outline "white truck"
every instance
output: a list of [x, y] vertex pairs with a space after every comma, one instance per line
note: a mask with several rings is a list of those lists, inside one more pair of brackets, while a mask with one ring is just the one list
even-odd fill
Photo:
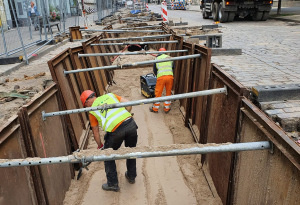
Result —
[[201, 0], [200, 10], [202, 9], [204, 19], [207, 19], [212, 16], [213, 20], [221, 22], [221, 23], [233, 21], [236, 16], [243, 18], [249, 15], [255, 21], [264, 21], [268, 19], [269, 15], [273, 2], [273, 0]]

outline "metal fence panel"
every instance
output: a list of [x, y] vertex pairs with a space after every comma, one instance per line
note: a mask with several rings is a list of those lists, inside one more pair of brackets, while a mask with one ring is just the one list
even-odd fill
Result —
[[83, 25], [86, 19], [81, 17], [81, 10], [80, 0], [70, 1], [44, 0], [37, 0], [33, 1], [29, 0], [6, 0], [4, 1], [0, 1], [0, 33], [1, 31], [0, 40], [0, 56], [5, 57], [11, 56], [16, 57], [22, 56], [25, 61], [42, 48], [50, 40], [57, 35], [67, 32], [66, 28], [69, 28], [70, 26]]

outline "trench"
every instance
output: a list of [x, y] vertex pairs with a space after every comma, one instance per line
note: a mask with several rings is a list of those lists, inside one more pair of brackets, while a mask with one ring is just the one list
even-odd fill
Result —
[[[77, 180], [79, 165], [64, 164], [46, 165], [35, 167], [26, 167], [2, 168], [0, 196], [0, 204], [96, 204], [100, 203], [115, 204], [241, 204], [246, 201], [257, 203], [267, 202], [292, 203], [299, 201], [299, 151], [291, 142], [286, 134], [248, 99], [249, 91], [218, 66], [210, 63], [211, 51], [204, 46], [187, 42], [163, 23], [164, 33], [173, 33], [165, 40], [179, 40], [176, 44], [150, 46], [149, 50], [157, 50], [161, 47], [166, 47], [171, 50], [187, 49], [189, 54], [201, 54], [201, 58], [176, 61], [175, 66], [173, 92], [176, 94], [225, 87], [229, 88], [227, 95], [218, 95], [173, 101], [171, 113], [165, 114], [160, 110], [158, 114], [149, 112], [149, 104], [133, 107], [134, 118], [138, 126], [138, 146], [176, 145], [198, 143], [227, 143], [261, 141], [271, 141], [275, 149], [237, 153], [225, 153], [155, 158], [137, 159], [138, 176], [135, 184], [129, 184], [123, 175], [126, 170], [125, 160], [118, 160], [117, 164], [120, 192], [105, 192], [100, 187], [106, 180], [103, 162], [94, 162], [89, 165], [89, 170], [83, 169], [81, 177]], [[114, 46], [90, 46], [94, 43], [100, 43], [101, 39], [125, 36], [106, 33], [87, 38], [86, 42], [79, 42], [57, 54], [48, 61], [51, 77], [55, 83], [44, 90], [41, 95], [19, 109], [18, 115], [10, 117], [0, 130], [0, 159], [13, 159], [31, 157], [44, 157], [65, 156], [79, 149], [96, 150], [96, 145], [91, 134], [87, 115], [83, 113], [52, 117], [44, 121], [41, 115], [42, 111], [50, 112], [60, 110], [82, 108], [79, 98], [81, 92], [86, 89], [93, 89], [99, 95], [112, 92], [131, 100], [145, 99], [141, 94], [140, 76], [152, 72], [152, 67], [148, 66], [120, 69], [112, 71], [93, 71], [67, 75], [63, 72], [82, 68], [108, 66], [113, 58], [107, 57], [93, 57], [79, 58], [77, 53], [105, 53], [121, 51], [124, 47]], [[155, 59], [153, 55], [142, 55], [140, 56], [120, 56], [113, 61], [118, 65]], [[284, 174], [286, 179], [275, 180]], [[173, 57], [181, 56], [186, 54], [176, 53]], [[10, 197], [20, 194], [22, 198]], [[105, 29], [113, 29], [111, 25]]]

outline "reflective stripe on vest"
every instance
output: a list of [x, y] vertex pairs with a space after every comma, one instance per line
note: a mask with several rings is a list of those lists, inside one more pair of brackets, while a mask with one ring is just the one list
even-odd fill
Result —
[[[157, 71], [157, 78], [162, 77], [160, 76], [171, 75], [173, 76], [173, 69], [172, 71], [173, 62], [171, 61], [166, 61], [168, 62], [164, 62], [156, 63]], [[155, 59], [157, 60], [164, 59], [169, 57], [171, 57], [165, 54], [163, 54], [159, 56]]]
[[[106, 112], [101, 113], [99, 110], [95, 111], [90, 111], [91, 114], [96, 117], [96, 118], [103, 129], [103, 130], [107, 132], [111, 132], [115, 127], [117, 125], [121, 122], [127, 118], [131, 116], [131, 114], [124, 108], [113, 108], [115, 109], [110, 109]], [[112, 104], [119, 103], [119, 101], [115, 96], [114, 94], [110, 93], [108, 93], [97, 98], [92, 105], [92, 107], [95, 107], [100, 106], [106, 103], [108, 104]]]

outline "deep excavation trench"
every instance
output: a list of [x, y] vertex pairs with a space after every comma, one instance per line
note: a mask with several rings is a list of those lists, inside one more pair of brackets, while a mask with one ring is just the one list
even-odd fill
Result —
[[[120, 192], [111, 192], [103, 191], [101, 187], [103, 183], [106, 183], [106, 179], [103, 162], [94, 162], [89, 166], [89, 170], [84, 170], [83, 174], [79, 180], [73, 179], [69, 190], [66, 194], [64, 202], [65, 205], [84, 204], [142, 204], [221, 204], [221, 200], [216, 193], [210, 178], [205, 176], [201, 166], [201, 155], [192, 155], [190, 156], [167, 157], [155, 158], [137, 159], [137, 176], [135, 184], [129, 184], [124, 175], [126, 168], [126, 160], [120, 160], [116, 162], [119, 180]], [[172, 109], [170, 113], [166, 114], [162, 112], [162, 106], [158, 114], [149, 112], [148, 105], [137, 106], [133, 107], [134, 118], [138, 126], [138, 146], [154, 146], [176, 144], [188, 144], [195, 143], [192, 135], [189, 129], [185, 127], [182, 118], [179, 108], [179, 101], [172, 102]], [[117, 84], [109, 87], [108, 92], [111, 92], [131, 100], [135, 100], [144, 99], [140, 90], [140, 76], [147, 74], [152, 72], [152, 67], [115, 70], [114, 80]], [[150, 60], [155, 58], [150, 55], [143, 55], [141, 56], [123, 56], [114, 62], [132, 62]], [[96, 150], [96, 144], [91, 134], [89, 140], [88, 150]]]

